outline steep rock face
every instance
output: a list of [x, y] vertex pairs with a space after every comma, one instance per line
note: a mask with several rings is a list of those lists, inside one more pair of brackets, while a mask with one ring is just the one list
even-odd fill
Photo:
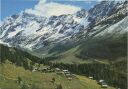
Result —
[[[128, 25], [127, 27], [128, 23], [128, 16], [124, 18], [120, 21], [110, 26], [110, 24], [108, 27], [97, 34], [94, 36], [98, 37], [96, 36], [107, 37], [119, 37], [124, 34], [128, 31]], [[104, 28], [103, 25], [99, 25], [95, 27], [94, 30], [100, 31], [99, 30], [99, 28]], [[104, 24], [104, 26], [105, 26], [105, 25]], [[106, 26], [107, 26], [107, 25], [106, 24]]]
[[90, 16], [89, 20], [92, 21], [98, 22], [99, 21], [103, 19], [107, 18], [112, 15], [117, 14], [115, 15], [120, 14], [126, 15], [127, 14], [128, 6], [128, 2], [126, 1], [111, 1], [107, 0], [109, 1], [103, 1], [96, 5], [92, 8], [89, 10], [89, 16]]
[[[95, 35], [98, 36], [102, 34], [102, 36], [106, 37], [105, 33], [106, 34], [109, 36], [114, 35], [112, 36], [117, 36], [117, 35], [119, 36], [127, 32], [128, 30], [127, 26], [128, 24], [127, 22], [128, 18], [127, 14], [128, 12], [127, 13], [128, 7], [128, 2], [126, 1], [120, 2], [110, 1], [112, 2], [108, 1], [102, 1], [102, 2], [98, 4], [93, 8], [89, 10], [89, 19], [91, 23], [89, 24], [90, 26], [79, 35], [83, 35], [80, 37], [84, 37], [84, 38], [88, 37], [90, 38], [94, 36], [95, 38]], [[91, 22], [90, 18], [92, 18], [92, 21], [94, 22]]]

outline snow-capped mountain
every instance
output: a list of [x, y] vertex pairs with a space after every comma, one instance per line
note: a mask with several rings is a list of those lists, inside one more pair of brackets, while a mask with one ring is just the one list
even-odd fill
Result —
[[9, 45], [24, 47], [24, 48], [33, 49], [38, 49], [44, 47], [45, 47], [50, 44], [54, 43], [61, 42], [66, 39], [70, 39], [71, 36], [78, 33], [81, 29], [82, 30], [87, 27], [88, 23], [89, 25], [88, 18], [88, 12], [84, 10], [81, 10], [74, 14], [63, 15], [57, 16], [52, 16], [48, 18], [46, 17], [37, 16], [33, 14], [31, 14], [24, 12], [19, 13], [21, 14], [14, 15], [5, 19], [0, 28], [0, 39], [5, 42], [11, 44]]
[[22, 12], [16, 15], [13, 15], [5, 19], [0, 26], [0, 40], [13, 46], [24, 48], [26, 48], [30, 50], [48, 50], [55, 45], [59, 44], [60, 43], [64, 43], [64, 45], [68, 42], [77, 42], [84, 38], [89, 37], [97, 36], [101, 35], [105, 36], [110, 34], [113, 33], [112, 35], [116, 34], [117, 32], [126, 33], [128, 29], [127, 24], [128, 20], [127, 16], [128, 2], [126, 1], [121, 2], [109, 1], [103, 1], [96, 5], [88, 11], [82, 9], [73, 14], [65, 14], [57, 16], [49, 16], [51, 17], [39, 16], [31, 13], [23, 12]]
[[94, 7], [89, 10], [89, 16], [90, 16], [89, 20], [92, 21], [98, 22], [99, 21], [103, 19], [105, 19], [112, 15], [117, 14], [115, 15], [122, 14], [127, 15], [128, 14], [127, 9], [128, 11], [128, 2], [126, 1], [121, 1], [123, 0], [119, 1], [117, 1], [111, 0], [113, 1], [106, 0], [108, 1], [103, 1], [96, 5]]

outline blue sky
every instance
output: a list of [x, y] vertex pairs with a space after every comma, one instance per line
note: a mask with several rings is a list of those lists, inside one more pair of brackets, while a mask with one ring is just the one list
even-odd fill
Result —
[[2, 21], [5, 17], [21, 12], [23, 10], [25, 10], [27, 8], [32, 8], [39, 2], [36, 1], [34, 1], [30, 0], [32, 1], [20, 0], [1, 0], [1, 17]]
[[[20, 12], [25, 10], [26, 9], [30, 8], [34, 8], [34, 6], [38, 4], [38, 1], [36, 0], [1, 0], [1, 17], [2, 21], [5, 17], [15, 14], [16, 14]], [[71, 5], [77, 6], [83, 8], [87, 10], [96, 4], [96, 1], [90, 1], [92, 2], [88, 1], [80, 1], [66, 0], [47, 0], [47, 4], [49, 2], [54, 2], [62, 4]]]

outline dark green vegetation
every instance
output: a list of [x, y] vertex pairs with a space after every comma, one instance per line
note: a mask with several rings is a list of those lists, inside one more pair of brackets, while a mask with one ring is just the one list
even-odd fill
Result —
[[[2, 45], [0, 45], [0, 62], [3, 63], [7, 60], [8, 60], [13, 63], [17, 65], [18, 66], [22, 66], [26, 69], [30, 69], [30, 66], [28, 65], [36, 63], [38, 60], [42, 60], [41, 59], [31, 55], [28, 53], [15, 48], [11, 48], [10, 46], [10, 48], [6, 46]], [[31, 63], [29, 63], [29, 59], [31, 59]]]
[[[3, 89], [102, 89], [100, 85], [94, 80], [92, 80], [84, 76], [76, 75], [75, 76], [72, 80], [70, 80], [65, 76], [63, 74], [61, 75], [56, 72], [45, 72], [37, 71], [33, 72], [32, 70], [35, 68], [42, 68], [49, 67], [48, 65], [40, 64], [39, 64], [37, 60], [41, 60], [40, 59], [25, 52], [19, 50], [15, 48], [11, 48], [1, 45], [0, 44], [1, 51], [1, 55], [0, 72], [0, 88]], [[114, 89], [116, 88], [110, 87], [106, 88], [109, 89]], [[20, 58], [23, 59], [23, 60], [20, 60]], [[47, 64], [47, 63], [48, 62], [44, 63]], [[25, 60], [26, 58], [26, 61], [24, 61]], [[18, 63], [21, 62], [20, 64]], [[23, 63], [25, 62], [25, 64]], [[54, 83], [53, 81], [54, 79]]]
[[81, 45], [75, 48], [70, 49], [70, 51], [67, 51], [63, 53], [61, 53], [60, 60], [58, 58], [57, 61], [51, 61], [56, 64], [53, 66], [57, 67], [69, 69], [71, 71], [75, 73], [84, 75], [89, 76], [94, 76], [96, 80], [104, 79], [105, 80], [111, 85], [117, 87], [121, 87], [122, 89], [126, 89], [127, 87], [127, 69], [126, 71], [127, 65], [127, 34], [125, 34], [121, 36], [116, 38], [111, 37], [106, 39], [100, 38], [94, 38], [90, 40], [86, 41]]
[[74, 73], [76, 73], [80, 75], [84, 75], [90, 77], [88, 76], [93, 76], [95, 80], [100, 81], [98, 80], [102, 79], [106, 80], [109, 85], [116, 87], [120, 87], [124, 89], [128, 88], [127, 87], [127, 76], [126, 71], [127, 63], [125, 62], [128, 62], [124, 59], [125, 60], [109, 63], [111, 64], [107, 64], [99, 62], [96, 61], [92, 63], [78, 64], [64, 64], [62, 63], [58, 64], [58, 63], [53, 65], [53, 67], [58, 67], [64, 69], [68, 69]]
[[83, 59], [90, 58], [106, 59], [110, 59], [110, 61], [116, 60], [117, 58], [122, 57], [126, 57], [127, 55], [127, 34], [124, 34], [123, 36], [116, 38], [111, 37], [105, 38], [101, 37], [103, 38], [94, 38], [85, 42], [85, 43], [80, 46], [80, 53], [76, 55], [78, 56], [76, 57], [79, 57]]
[[[0, 69], [2, 68], [3, 72], [2, 70], [2, 75], [1, 74], [0, 76], [0, 88], [3, 89], [62, 89], [60, 88], [65, 89], [103, 89], [100, 85], [99, 86], [95, 80], [88, 79], [87, 77], [83, 76], [77, 76], [76, 74], [77, 78], [73, 78], [73, 79], [69, 81], [64, 75], [59, 75], [54, 72], [50, 73], [45, 73], [41, 72], [43, 73], [36, 71], [38, 72], [32, 72], [28, 70], [26, 70], [22, 67], [18, 67], [13, 64], [9, 64], [11, 63], [6, 61], [5, 63], [1, 65], [0, 63]], [[114, 89], [116, 88], [110, 87], [106, 88], [109, 89]], [[55, 78], [55, 82], [52, 82], [52, 79]], [[1, 73], [1, 72], [0, 70], [0, 75]], [[5, 76], [2, 76], [3, 74]]]

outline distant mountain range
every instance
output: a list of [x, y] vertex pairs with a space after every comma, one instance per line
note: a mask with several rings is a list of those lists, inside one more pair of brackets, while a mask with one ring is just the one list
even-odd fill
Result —
[[[30, 14], [26, 12], [22, 12], [18, 14], [14, 15], [11, 16], [5, 19], [0, 26], [0, 41], [3, 43], [9, 44], [11, 46], [15, 46], [15, 47], [23, 49], [28, 50], [35, 54], [39, 54], [47, 56], [47, 55], [52, 54], [59, 55], [57, 54], [62, 53], [71, 49], [71, 48], [81, 46], [86, 48], [87, 47], [89, 49], [83, 49], [79, 48], [80, 54], [96, 57], [102, 57], [100, 56], [107, 57], [111, 57], [109, 53], [110, 51], [103, 53], [104, 49], [98, 50], [94, 50], [100, 53], [96, 54], [95, 54], [89, 51], [87, 51], [93, 48], [90, 48], [91, 44], [89, 47], [85, 45], [89, 44], [90, 40], [93, 44], [98, 38], [98, 42], [100, 40], [101, 43], [105, 41], [107, 39], [106, 43], [107, 42], [117, 42], [117, 39], [121, 39], [126, 40], [122, 37], [126, 38], [126, 34], [128, 30], [128, 15], [127, 17], [128, 11], [128, 1], [117, 2], [115, 1], [101, 1], [100, 3], [96, 5], [88, 11], [87, 11], [83, 9], [74, 14], [66, 14], [58, 16], [45, 17], [37, 16], [33, 14]], [[101, 55], [99, 54], [104, 53]]]

